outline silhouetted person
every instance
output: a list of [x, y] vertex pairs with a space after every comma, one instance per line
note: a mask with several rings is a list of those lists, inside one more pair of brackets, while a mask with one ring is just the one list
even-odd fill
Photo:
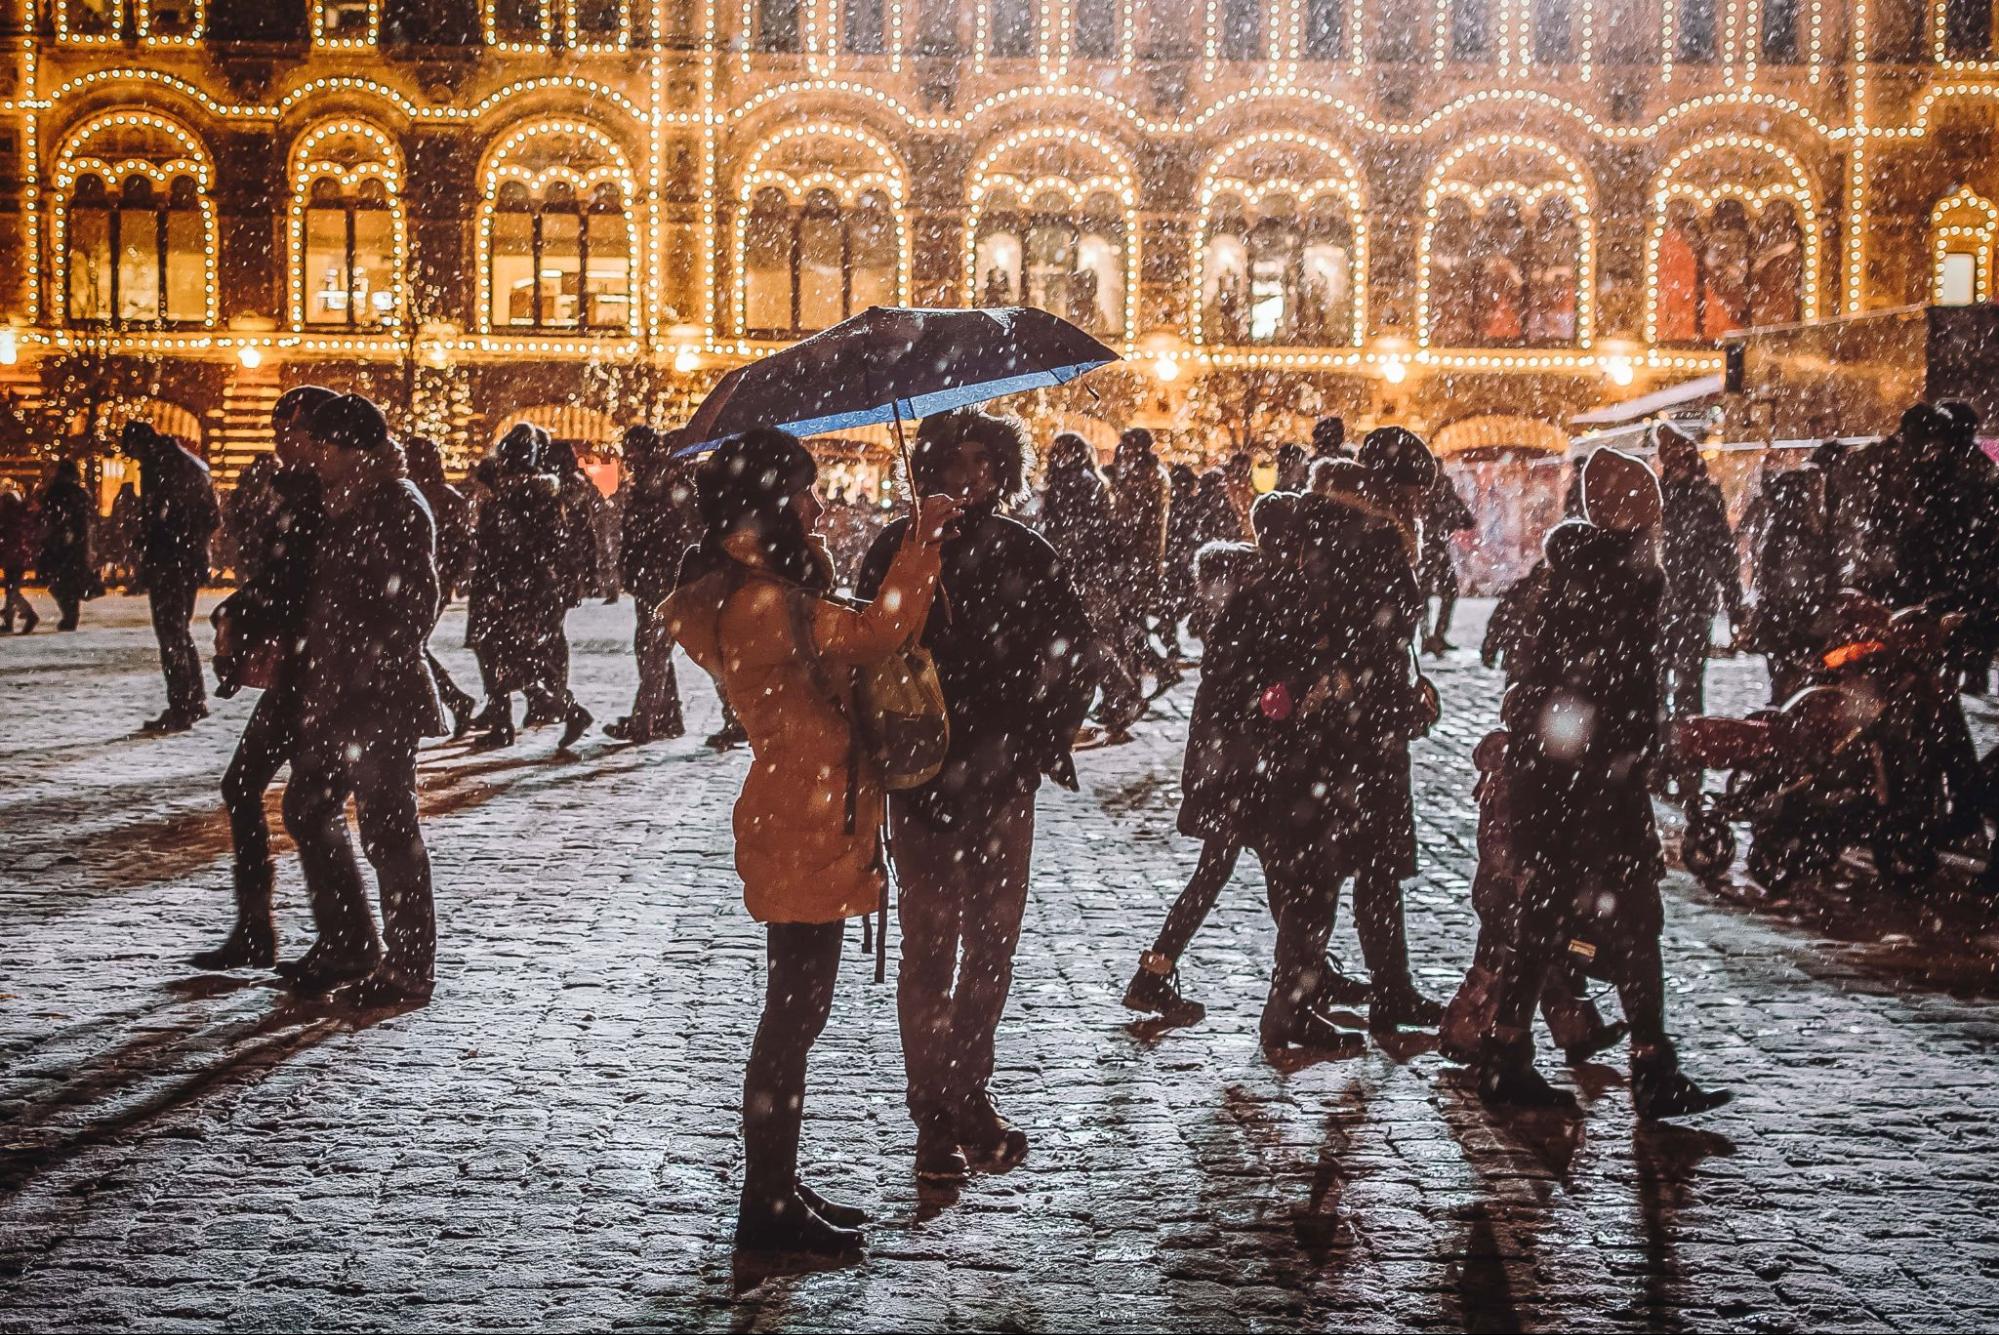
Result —
[[113, 501], [109, 517], [108, 532], [111, 538], [107, 554], [116, 582], [128, 593], [140, 592], [138, 572], [143, 525], [143, 509], [135, 485], [124, 481]]
[[1099, 715], [1112, 739], [1123, 738], [1145, 708], [1139, 679], [1116, 640], [1124, 566], [1119, 556], [1111, 497], [1088, 442], [1074, 433], [1061, 433], [1051, 443], [1041, 506], [1041, 528], [1082, 598], [1091, 629], [1091, 651], [1096, 658], [1103, 695]]
[[606, 725], [604, 731], [617, 739], [640, 743], [683, 736], [685, 724], [673, 660], [674, 645], [659, 606], [675, 589], [680, 559], [701, 534], [694, 496], [692, 463], [674, 458], [672, 440], [641, 424], [627, 429], [623, 443], [628, 481], [620, 555], [623, 586], [633, 594], [636, 616], [635, 650], [638, 684], [630, 714]]
[[279, 466], [268, 480], [273, 504], [263, 513], [264, 529], [252, 539], [261, 557], [249, 578], [215, 610], [218, 693], [231, 696], [246, 685], [261, 691], [222, 779], [222, 796], [232, 835], [235, 921], [223, 945], [196, 955], [192, 963], [204, 969], [269, 968], [277, 962], [277, 941], [273, 911], [275, 868], [264, 802], [265, 792], [296, 753], [301, 699], [300, 665], [313, 570], [324, 514], [323, 489], [315, 465], [318, 447], [306, 427], [315, 410], [339, 396], [325, 387], [306, 385], [286, 391], [272, 408], [273, 458]]
[[1280, 445], [1274, 457], [1276, 476], [1273, 490], [1297, 493], [1303, 493], [1309, 489], [1309, 470], [1312, 458], [1303, 445], [1293, 442]]
[[[441, 450], [434, 440], [419, 435], [406, 441], [405, 450], [409, 475], [431, 510], [436, 533], [440, 616], [458, 586], [466, 579], [471, 559], [471, 504], [446, 478]], [[463, 736], [473, 727], [476, 703], [453, 679], [435, 653], [426, 648], [426, 659], [440, 694], [453, 719], [453, 737]]]
[[545, 660], [539, 677], [526, 689], [525, 723], [531, 727], [561, 721], [564, 727], [557, 750], [565, 750], [580, 738], [594, 720], [590, 712], [577, 702], [570, 688], [571, 648], [566, 629], [567, 611], [596, 594], [599, 584], [597, 566], [596, 513], [604, 498], [581, 467], [571, 443], [551, 439], [546, 431], [536, 427], [541, 469], [557, 478], [559, 493], [557, 540], [553, 556], [558, 565], [563, 588], [564, 608], [544, 646]]
[[1475, 518], [1446, 471], [1440, 468], [1424, 505], [1418, 577], [1425, 604], [1426, 620], [1431, 599], [1436, 601], [1436, 611], [1423, 636], [1423, 651], [1437, 657], [1454, 647], [1447, 638], [1460, 591], [1459, 575], [1451, 536], [1474, 528]]
[[1732, 627], [1740, 621], [1742, 602], [1738, 555], [1720, 488], [1712, 480], [1694, 442], [1668, 428], [1659, 437], [1660, 482], [1663, 500], [1662, 563], [1666, 581], [1662, 610], [1664, 688], [1668, 718], [1690, 717], [1704, 713], [1704, 683], [1716, 612], [1726, 606]]
[[1346, 446], [1346, 426], [1343, 418], [1336, 416], [1324, 416], [1315, 421], [1312, 431], [1313, 459], [1352, 458], [1352, 451]]
[[[359, 395], [343, 395], [314, 409], [307, 425], [317, 443], [315, 466], [325, 490], [325, 523], [315, 551], [299, 669], [298, 741], [284, 803], [285, 824], [298, 849], [319, 935], [316, 945], [285, 971], [300, 990], [324, 991], [354, 980], [342, 997], [357, 1007], [422, 1003], [433, 991], [436, 931], [430, 864], [416, 809], [416, 755], [421, 738], [445, 734], [449, 726], [426, 664], [425, 643], [435, 623], [439, 598], [433, 522], [377, 407]], [[353, 797], [364, 850], [378, 880], [382, 923], [377, 934], [348, 830], [345, 806]]]
[[921, 630], [929, 611], [940, 565], [942, 529], [958, 512], [954, 500], [928, 499], [889, 567], [876, 600], [859, 610], [831, 600], [831, 562], [815, 536], [817, 463], [796, 439], [776, 430], [759, 430], [724, 440], [699, 466], [696, 485], [704, 532], [667, 604], [669, 632], [740, 707], [753, 758], [734, 810], [735, 860], [749, 914], [766, 928], [766, 998], [744, 1076], [744, 1179], [735, 1237], [739, 1251], [841, 1254], [858, 1250], [863, 1212], [825, 1202], [802, 1183], [798, 1160], [808, 1056], [830, 1013], [847, 918], [874, 911], [886, 886], [878, 831], [885, 817], [884, 775], [856, 733], [851, 668], [886, 660]]
[[[897, 991], [911, 1115], [918, 1127], [916, 1173], [934, 1179], [960, 1176], [968, 1166], [1009, 1167], [1027, 1153], [1027, 1136], [1000, 1113], [991, 1089], [995, 1033], [1007, 1000], [1029, 885], [1036, 793], [1045, 774], [1075, 789], [1070, 749], [1095, 689], [1086, 646], [1090, 627], [1078, 594], [1047, 540], [999, 511], [1023, 494], [1029, 451], [1024, 423], [967, 409], [924, 418], [910, 463], [916, 494], [954, 496], [965, 508], [943, 542], [941, 588], [920, 640], [932, 654], [949, 712], [951, 742], [942, 770], [929, 784], [890, 795], [889, 810], [898, 879], [902, 954]], [[869, 599], [880, 591], [910, 523], [906, 518], [891, 523], [874, 542], [856, 580], [856, 594]]]
[[73, 459], [56, 462], [38, 503], [42, 533], [36, 570], [61, 612], [57, 630], [74, 631], [78, 624], [82, 602], [102, 592], [92, 558], [92, 539], [96, 511], [82, 480], [79, 465]]
[[139, 576], [147, 590], [167, 688], [167, 710], [144, 726], [149, 733], [183, 732], [207, 714], [203, 670], [190, 627], [198, 591], [209, 576], [209, 543], [219, 523], [219, 508], [207, 465], [175, 439], [136, 419], [125, 424], [120, 447], [140, 464], [140, 494], [143, 516], [139, 548]]
[[39, 622], [39, 615], [21, 591], [35, 553], [35, 515], [33, 507], [10, 478], [0, 484], [0, 585], [4, 585], [4, 618], [0, 623], [6, 632], [14, 632], [17, 615], [21, 620], [20, 633], [30, 633]]
[[1753, 647], [1767, 656], [1772, 704], [1780, 704], [1813, 681], [1838, 586], [1831, 535], [1828, 531], [1822, 474], [1812, 466], [1774, 475], [1767, 481], [1765, 513], [1754, 565], [1754, 611], [1751, 619]]
[[558, 555], [563, 532], [559, 481], [540, 467], [540, 446], [533, 427], [519, 423], [494, 447], [489, 474], [491, 490], [478, 509], [475, 567], [469, 584], [469, 637], [479, 660], [487, 706], [481, 717], [487, 730], [475, 745], [486, 748], [510, 746], [516, 738], [511, 695], [544, 682], [562, 630], [572, 588]]
[[1150, 619], [1161, 607], [1161, 578], [1166, 544], [1169, 492], [1167, 473], [1155, 450], [1150, 431], [1132, 427], [1121, 434], [1108, 475], [1113, 514], [1117, 588], [1113, 611], [1113, 644], [1134, 678], [1152, 670], [1160, 693], [1180, 677], [1150, 645]]

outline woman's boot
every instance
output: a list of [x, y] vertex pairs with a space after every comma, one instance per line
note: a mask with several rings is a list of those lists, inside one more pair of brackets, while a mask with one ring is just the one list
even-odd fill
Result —
[[236, 921], [222, 946], [196, 954], [191, 961], [196, 968], [219, 971], [241, 968], [271, 968], [276, 964], [277, 944], [272, 905], [275, 875], [274, 865], [268, 861], [253, 869], [238, 868], [235, 875]]
[[836, 1227], [816, 1212], [796, 1191], [772, 1198], [754, 1198], [747, 1191], [741, 1200], [734, 1242], [737, 1252], [842, 1257], [860, 1252], [865, 1240], [857, 1230]]
[[1650, 1121], [1697, 1115], [1721, 1107], [1731, 1100], [1732, 1094], [1727, 1090], [1705, 1091], [1684, 1075], [1678, 1067], [1676, 1053], [1669, 1043], [1634, 1047], [1632, 1055], [1631, 1086], [1635, 1111], [1642, 1120]]
[[1551, 1086], [1540, 1074], [1534, 1064], [1534, 1050], [1530, 1035], [1523, 1029], [1497, 1027], [1483, 1042], [1476, 1068], [1479, 1098], [1487, 1104], [1524, 1109], [1578, 1111], [1573, 1097]]

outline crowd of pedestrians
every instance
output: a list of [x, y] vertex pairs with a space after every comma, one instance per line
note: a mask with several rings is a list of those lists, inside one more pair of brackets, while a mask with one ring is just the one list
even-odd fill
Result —
[[[275, 405], [272, 449], [222, 505], [198, 456], [141, 421], [126, 427], [122, 447], [138, 466], [128, 566], [152, 604], [168, 704], [147, 730], [178, 733], [206, 716], [207, 682], [190, 626], [218, 525], [230, 526], [239, 587], [215, 610], [217, 693], [260, 692], [221, 785], [234, 841], [235, 925], [199, 966], [276, 969], [293, 988], [366, 1006], [421, 1004], [434, 988], [437, 927], [415, 775], [423, 739], [451, 735], [482, 749], [515, 745], [521, 727], [558, 724], [567, 750], [595, 721], [571, 691], [567, 613], [587, 598], [635, 598], [636, 695], [604, 732], [633, 745], [684, 735], [676, 649], [713, 680], [725, 721], [709, 744], [752, 751], [732, 830], [746, 908], [766, 932], [767, 998], [745, 1071], [740, 1247], [837, 1255], [859, 1247], [865, 1213], [814, 1194], [798, 1161], [809, 1055], [830, 1009], [848, 918], [885, 915], [892, 878], [901, 951], [896, 993], [918, 1176], [935, 1181], [1019, 1165], [1031, 1137], [1002, 1112], [995, 1048], [1034, 874], [1036, 798], [1044, 780], [1075, 789], [1074, 750], [1124, 739], [1156, 698], [1197, 666], [1177, 826], [1200, 846], [1184, 889], [1134, 967], [1124, 1005], [1184, 1025], [1206, 1013], [1183, 993], [1179, 962], [1247, 850], [1260, 866], [1275, 935], [1258, 1032], [1267, 1050], [1309, 1060], [1360, 1052], [1369, 1033], [1430, 1028], [1493, 1104], [1575, 1110], [1536, 1068], [1534, 1012], [1571, 1063], [1629, 1041], [1634, 1108], [1645, 1119], [1704, 1113], [1727, 1100], [1683, 1073], [1666, 1017], [1656, 793], [1699, 807], [1706, 775], [1674, 725], [1701, 716], [1717, 614], [1728, 614], [1730, 644], [1768, 656], [1773, 705], [1787, 709], [1881, 646], [1892, 608], [1919, 605], [1932, 620], [1939, 706], [1883, 711], [1908, 733], [1907, 765], [1936, 771], [1924, 832], [1983, 827], [1997, 787], [1972, 754], [1954, 691], [1983, 689], [1999, 639], [1999, 478], [1965, 409], [1917, 405], [1890, 439], [1769, 472], [1739, 533], [1694, 442], [1663, 429], [1656, 463], [1606, 448], [1587, 458], [1540, 563], [1499, 601], [1482, 652], [1506, 677], [1499, 727], [1478, 743], [1478, 936], [1468, 974], [1448, 1005], [1416, 989], [1402, 895], [1419, 862], [1410, 751], [1444, 712], [1422, 659], [1447, 652], [1457, 584], [1451, 540], [1472, 517], [1423, 439], [1391, 424], [1350, 445], [1338, 418], [1274, 452], [1276, 487], [1258, 497], [1247, 455], [1205, 472], [1165, 463], [1150, 432], [1124, 431], [1106, 467], [1082, 437], [1054, 436], [1043, 465], [1021, 420], [971, 408], [930, 416], [915, 433], [905, 513], [881, 527], [828, 519], [813, 454], [780, 430], [752, 430], [691, 458], [676, 435], [638, 424], [623, 435], [624, 485], [607, 501], [567, 446], [523, 422], [454, 486], [434, 441], [398, 438], [368, 399], [303, 385]], [[70, 463], [34, 499], [0, 490], [7, 627], [34, 628], [20, 583], [35, 568], [71, 629], [106, 569], [92, 548], [95, 509]], [[265, 793], [288, 765], [282, 816], [298, 850], [318, 937], [302, 955], [280, 958]], [[455, 683], [429, 646], [444, 606], [462, 593], [480, 697]], [[1327, 950], [1347, 883], [1366, 977], [1352, 976]], [[351, 798], [381, 904], [371, 912], [345, 813]], [[1623, 1019], [1607, 1023], [1586, 995], [1592, 978], [1615, 988]]]

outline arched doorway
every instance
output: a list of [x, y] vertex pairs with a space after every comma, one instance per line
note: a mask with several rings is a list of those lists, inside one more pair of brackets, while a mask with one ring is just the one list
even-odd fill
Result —
[[1507, 415], [1483, 415], [1462, 419], [1440, 429], [1433, 437], [1433, 447], [1476, 519], [1472, 532], [1455, 536], [1462, 579], [1469, 593], [1494, 595], [1521, 576], [1538, 560], [1545, 531], [1560, 521], [1567, 480], [1568, 437], [1554, 423]]

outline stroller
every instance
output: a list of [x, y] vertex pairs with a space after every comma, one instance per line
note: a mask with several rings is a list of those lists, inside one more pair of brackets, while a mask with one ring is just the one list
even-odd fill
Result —
[[1823, 877], [1852, 849], [1865, 849], [1884, 878], [1919, 883], [1935, 873], [1950, 814], [1945, 710], [1952, 706], [1939, 672], [1950, 631], [1945, 619], [1917, 607], [1892, 615], [1879, 603], [1852, 597], [1841, 608], [1840, 629], [1821, 658], [1820, 681], [1797, 692], [1778, 709], [1757, 711], [1745, 719], [1709, 717], [1684, 720], [1674, 728], [1673, 745], [1682, 763], [1729, 774], [1720, 792], [1701, 792], [1689, 802], [1681, 861], [1700, 880], [1712, 882], [1724, 876], [1736, 853], [1735, 823], [1747, 823], [1751, 840], [1745, 864], [1753, 880], [1775, 892], [1798, 878]]

